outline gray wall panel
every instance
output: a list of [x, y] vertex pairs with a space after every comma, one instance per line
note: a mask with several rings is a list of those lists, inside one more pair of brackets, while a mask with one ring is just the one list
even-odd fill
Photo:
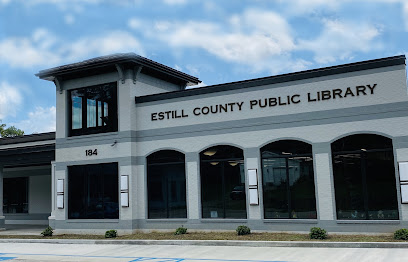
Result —
[[194, 136], [211, 135], [262, 130], [286, 128], [308, 126], [359, 121], [400, 117], [406, 117], [408, 109], [408, 102], [401, 102], [399, 103], [351, 108], [339, 110], [330, 110], [311, 113], [303, 113], [291, 115], [266, 117], [262, 118], [255, 118], [247, 120], [239, 120], [227, 121], [219, 123], [203, 124], [187, 126], [137, 131], [137, 141], [144, 141], [161, 140], [188, 137]]

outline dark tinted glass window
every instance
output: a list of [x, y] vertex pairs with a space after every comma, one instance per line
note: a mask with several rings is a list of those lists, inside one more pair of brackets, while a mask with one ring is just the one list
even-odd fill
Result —
[[398, 210], [393, 151], [391, 139], [376, 135], [368, 134], [360, 134], [346, 137], [336, 141], [332, 145], [333, 170], [335, 190], [337, 217], [338, 219], [363, 220], [369, 220], [398, 219]]
[[21, 177], [17, 178], [3, 178], [3, 213], [28, 213], [28, 177]]
[[81, 88], [70, 91], [70, 136], [98, 133], [117, 131], [117, 83], [109, 83], [106, 84]]
[[267, 145], [261, 148], [262, 162], [263, 188], [264, 217], [268, 219], [317, 219], [315, 192], [312, 147], [311, 145], [300, 141], [290, 140], [282, 140]]
[[215, 146], [207, 149], [200, 153], [201, 192], [202, 204], [202, 214], [203, 218], [246, 218], [245, 172], [244, 171], [244, 162], [243, 151], [238, 148], [230, 146]]
[[164, 150], [152, 154], [147, 157], [147, 172], [148, 194], [148, 218], [187, 218], [186, 192], [185, 163], [184, 154], [176, 151], [168, 150]]
[[75, 166], [68, 167], [68, 219], [115, 219], [119, 218], [118, 189], [118, 167], [117, 163], [109, 163], [107, 164], [102, 164]]

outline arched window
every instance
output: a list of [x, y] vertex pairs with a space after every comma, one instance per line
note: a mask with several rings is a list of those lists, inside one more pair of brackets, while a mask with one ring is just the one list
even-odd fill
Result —
[[394, 163], [392, 140], [382, 136], [370, 134], [358, 134], [345, 137], [332, 143], [332, 151], [333, 169], [335, 192], [337, 215], [337, 219], [350, 220], [383, 220], [398, 219], [398, 211], [396, 185]]
[[245, 183], [244, 160], [243, 151], [237, 147], [223, 145], [209, 148], [200, 153], [201, 186], [202, 214], [202, 218], [246, 218], [246, 206]]
[[264, 217], [268, 219], [317, 219], [314, 179], [312, 145], [300, 141], [292, 140], [282, 140], [271, 143], [261, 148], [262, 164]]
[[153, 153], [147, 157], [147, 177], [148, 199], [148, 218], [152, 219], [157, 218], [187, 218], [186, 193], [185, 160], [184, 154], [171, 150], [163, 150]]

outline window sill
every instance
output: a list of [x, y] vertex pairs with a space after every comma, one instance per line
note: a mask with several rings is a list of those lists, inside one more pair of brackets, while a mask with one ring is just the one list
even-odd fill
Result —
[[316, 219], [263, 219], [263, 222], [266, 223], [286, 223], [297, 224], [295, 223], [302, 224], [317, 224], [318, 222], [318, 220]]
[[401, 221], [399, 220], [336, 220], [337, 224], [400, 224]]
[[186, 222], [184, 223], [188, 222], [188, 219], [186, 218], [161, 218], [159, 219], [146, 219], [146, 222], [149, 223], [154, 223], [171, 222]]
[[228, 218], [224, 219], [220, 218], [204, 218], [200, 220], [200, 222], [205, 223], [246, 223], [247, 221], [247, 219], [234, 219]]
[[105, 132], [90, 134], [79, 135], [69, 136], [66, 137], [67, 140], [76, 140], [81, 139], [94, 138], [110, 136], [116, 136], [118, 135], [118, 131], [113, 131], [109, 132]]
[[120, 220], [118, 219], [69, 219], [65, 221], [68, 223], [119, 223]]

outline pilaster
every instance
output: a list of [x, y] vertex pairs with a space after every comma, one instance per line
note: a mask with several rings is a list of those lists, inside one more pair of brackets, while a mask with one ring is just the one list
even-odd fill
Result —
[[317, 208], [318, 216], [319, 220], [327, 220], [332, 221], [336, 219], [335, 212], [335, 206], [334, 189], [331, 158], [331, 148], [330, 143], [320, 143], [316, 144], [313, 144], [314, 168], [315, 178], [315, 188], [317, 204]]

